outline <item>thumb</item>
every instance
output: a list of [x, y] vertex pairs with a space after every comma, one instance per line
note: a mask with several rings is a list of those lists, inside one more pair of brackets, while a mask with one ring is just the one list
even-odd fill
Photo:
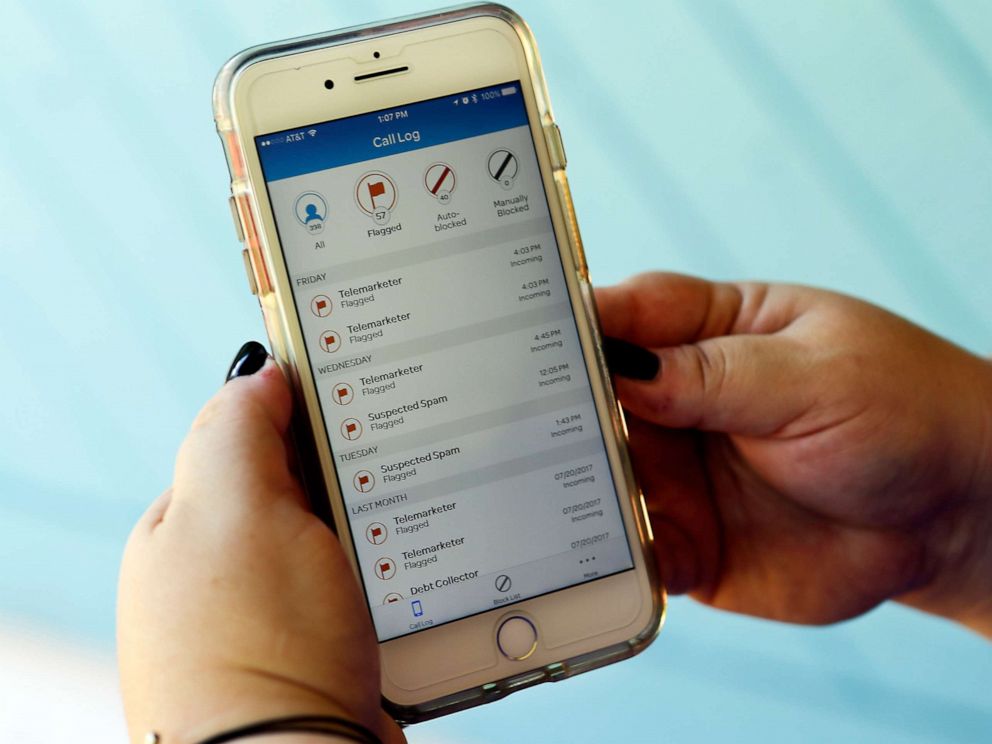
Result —
[[174, 476], [174, 502], [196, 500], [202, 507], [221, 509], [236, 505], [249, 507], [290, 495], [302, 501], [300, 489], [290, 469], [285, 437], [291, 416], [292, 396], [282, 372], [270, 356], [256, 373], [232, 378], [210, 399], [197, 416], [179, 451]]
[[750, 334], [712, 338], [689, 344], [655, 350], [660, 362], [659, 370], [654, 379], [646, 382], [616, 377], [616, 387], [623, 406], [639, 417], [659, 425], [674, 428], [694, 428], [750, 436], [766, 436], [778, 432], [812, 406], [815, 397], [808, 379], [813, 372], [811, 355], [799, 341], [784, 335], [758, 335]]

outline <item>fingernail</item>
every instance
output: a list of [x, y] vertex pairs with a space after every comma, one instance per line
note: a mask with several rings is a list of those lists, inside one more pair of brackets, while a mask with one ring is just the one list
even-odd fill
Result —
[[268, 357], [266, 349], [259, 343], [255, 341], [249, 341], [242, 346], [236, 354], [227, 374], [226, 381], [238, 377], [249, 376], [261, 369]]
[[637, 380], [652, 380], [658, 375], [660, 364], [659, 358], [652, 352], [642, 347], [623, 340], [611, 337], [604, 337], [604, 351], [608, 367], [612, 373], [625, 377]]

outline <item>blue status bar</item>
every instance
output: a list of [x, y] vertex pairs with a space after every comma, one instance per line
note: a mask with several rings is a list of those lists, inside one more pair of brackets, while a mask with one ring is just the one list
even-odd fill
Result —
[[526, 111], [517, 81], [345, 118], [256, 137], [255, 141], [266, 181], [274, 181], [522, 126], [527, 124]]

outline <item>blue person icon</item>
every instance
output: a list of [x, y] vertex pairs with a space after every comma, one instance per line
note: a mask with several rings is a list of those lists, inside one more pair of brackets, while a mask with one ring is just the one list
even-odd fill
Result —
[[306, 192], [297, 197], [294, 210], [298, 221], [306, 228], [308, 232], [314, 234], [322, 231], [327, 214], [327, 204], [323, 197], [315, 192]]
[[306, 225], [315, 220], [323, 221], [323, 216], [318, 213], [316, 204], [312, 203], [308, 203], [305, 207], [306, 216], [305, 223]]

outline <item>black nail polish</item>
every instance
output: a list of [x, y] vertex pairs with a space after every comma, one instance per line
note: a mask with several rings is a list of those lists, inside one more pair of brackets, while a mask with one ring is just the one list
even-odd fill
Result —
[[266, 349], [259, 343], [255, 341], [249, 341], [240, 348], [235, 357], [227, 374], [226, 381], [238, 377], [249, 376], [261, 369], [268, 357]]
[[623, 340], [611, 337], [604, 337], [604, 352], [609, 369], [612, 373], [636, 380], [652, 380], [658, 375], [660, 367], [660, 360], [654, 353], [642, 347]]

